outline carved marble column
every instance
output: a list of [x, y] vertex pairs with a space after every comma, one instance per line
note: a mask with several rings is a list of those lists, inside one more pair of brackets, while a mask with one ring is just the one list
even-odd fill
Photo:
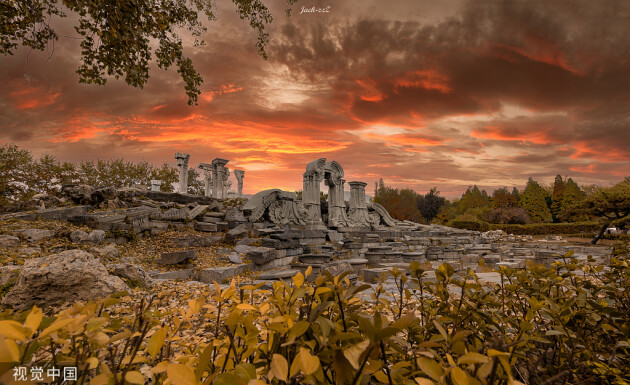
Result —
[[224, 179], [224, 174], [226, 174], [226, 170], [225, 166], [229, 161], [229, 160], [218, 158], [214, 158], [211, 163], [212, 169], [212, 197], [218, 199], [224, 199], [223, 192], [224, 194]]
[[345, 209], [344, 188], [345, 180], [340, 178], [336, 180], [331, 181], [327, 179], [328, 184], [330, 188], [328, 196], [328, 227], [342, 227], [347, 226], [347, 218]]
[[236, 168], [233, 172], [235, 177], [237, 181], [237, 197], [239, 198], [243, 197], [242, 196], [243, 181], [245, 172], [244, 170], [236, 170]]
[[228, 198], [228, 193], [230, 185], [231, 187], [231, 182], [229, 182], [229, 178], [230, 172], [229, 168], [225, 167], [222, 175], [223, 179], [222, 186], [222, 196], [223, 200]]
[[198, 167], [204, 171], [204, 176], [205, 186], [204, 195], [209, 198], [212, 194], [212, 171], [213, 169], [211, 164], [205, 163], [200, 163]]
[[307, 217], [306, 222], [307, 228], [318, 229], [324, 229], [326, 228], [322, 220], [320, 201], [320, 185], [323, 178], [323, 167], [325, 163], [325, 157], [311, 162], [306, 166], [306, 171], [303, 175], [303, 182], [302, 201], [307, 213]]
[[357, 181], [348, 182], [351, 188], [350, 192], [350, 196], [348, 218], [349, 225], [355, 227], [370, 227], [370, 222], [368, 210], [366, 202], [365, 188], [368, 183]]
[[159, 191], [161, 190], [160, 187], [162, 183], [162, 181], [160, 180], [151, 180], [150, 183], [150, 191]]
[[188, 185], [188, 163], [190, 156], [189, 154], [181, 153], [175, 153], [175, 158], [177, 161], [177, 165], [179, 168], [179, 193], [186, 194]]

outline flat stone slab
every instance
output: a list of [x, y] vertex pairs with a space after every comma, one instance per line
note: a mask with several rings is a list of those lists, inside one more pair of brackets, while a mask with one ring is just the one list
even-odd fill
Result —
[[209, 205], [198, 205], [191, 209], [188, 216], [188, 219], [194, 219], [199, 215], [203, 213], [207, 208], [208, 210]]
[[197, 222], [194, 225], [194, 229], [198, 231], [207, 232], [216, 232], [217, 230], [217, 226], [215, 223]]
[[300, 271], [292, 269], [285, 270], [277, 270], [265, 272], [260, 274], [257, 278], [259, 280], [272, 280], [287, 279], [291, 278], [296, 275]]
[[304, 254], [299, 256], [298, 257], [298, 261], [299, 259], [300, 263], [307, 264], [321, 264], [328, 263], [332, 261], [332, 256], [328, 254]]
[[194, 236], [176, 239], [172, 239], [171, 242], [174, 245], [180, 247], [206, 247], [214, 245], [219, 243], [224, 239], [220, 234], [215, 236]]
[[241, 264], [236, 266], [222, 267], [208, 268], [200, 270], [197, 275], [197, 280], [201, 282], [208, 283], [216, 282], [221, 283], [227, 280], [248, 270], [251, 270], [255, 267], [251, 264]]
[[149, 274], [152, 278], [157, 279], [171, 280], [180, 279], [184, 280], [185, 279], [191, 279], [194, 275], [194, 269], [181, 269], [183, 270], [178, 270], [166, 272], [149, 272]]
[[161, 253], [161, 257], [158, 261], [158, 264], [165, 265], [171, 265], [180, 263], [189, 260], [193, 260], [197, 259], [197, 256], [195, 250], [187, 250], [185, 251], [180, 251], [165, 253]]
[[7, 214], [0, 216], [0, 220], [15, 218], [16, 219], [31, 220], [29, 221], [40, 219], [66, 219], [72, 216], [85, 214], [91, 206], [71, 206], [73, 207], [55, 208], [48, 209], [41, 211], [22, 212]]

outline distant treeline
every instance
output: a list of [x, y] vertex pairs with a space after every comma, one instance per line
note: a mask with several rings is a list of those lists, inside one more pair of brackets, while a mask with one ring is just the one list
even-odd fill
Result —
[[[58, 195], [63, 184], [85, 184], [96, 187], [101, 186], [128, 187], [138, 184], [149, 185], [150, 180], [162, 180], [161, 191], [173, 192], [173, 185], [178, 179], [178, 171], [166, 162], [160, 167], [156, 167], [145, 161], [137, 162], [126, 161], [122, 159], [73, 162], [60, 162], [53, 155], [45, 154], [35, 159], [29, 151], [12, 144], [7, 144], [0, 147], [0, 210], [13, 202], [24, 201], [29, 199], [36, 194], [44, 194]], [[203, 190], [203, 182], [198, 179], [199, 175], [194, 168], [189, 168], [189, 194], [201, 194]]]

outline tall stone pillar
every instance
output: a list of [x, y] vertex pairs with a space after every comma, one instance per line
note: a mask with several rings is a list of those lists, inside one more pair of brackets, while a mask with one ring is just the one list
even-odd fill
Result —
[[242, 194], [243, 182], [245, 171], [243, 170], [236, 170], [236, 168], [233, 172], [235, 177], [237, 181], [237, 196], [238, 198], [242, 198]]
[[325, 157], [311, 162], [306, 166], [306, 171], [303, 175], [303, 181], [302, 202], [307, 212], [307, 217], [306, 224], [308, 229], [325, 229], [326, 227], [322, 221], [320, 201], [320, 184], [324, 177], [323, 171], [323, 167], [325, 163]]
[[205, 184], [204, 195], [207, 197], [211, 197], [212, 193], [212, 173], [213, 169], [211, 164], [205, 163], [200, 163], [198, 167], [204, 171], [204, 178]]
[[229, 168], [225, 167], [224, 166], [224, 171], [222, 175], [223, 179], [222, 188], [222, 198], [227, 200], [228, 196], [228, 192], [230, 185], [231, 187], [231, 182], [229, 182], [229, 178], [230, 172]]
[[218, 199], [223, 199], [227, 196], [223, 196], [224, 192], [224, 185], [226, 178], [224, 178], [224, 175], [229, 172], [225, 167], [229, 160], [218, 158], [214, 158], [211, 163], [212, 169], [212, 197]]
[[179, 153], [179, 152], [175, 154], [175, 158], [177, 161], [177, 165], [179, 168], [179, 193], [186, 194], [188, 185], [188, 163], [190, 156], [189, 154]]
[[355, 227], [370, 227], [369, 216], [366, 201], [365, 188], [368, 183], [357, 181], [349, 182], [350, 188], [350, 196], [348, 218], [349, 225]]
[[344, 186], [345, 180], [340, 178], [333, 178], [331, 180], [326, 179], [329, 187], [328, 202], [328, 227], [342, 227], [347, 226], [347, 220], [344, 196]]

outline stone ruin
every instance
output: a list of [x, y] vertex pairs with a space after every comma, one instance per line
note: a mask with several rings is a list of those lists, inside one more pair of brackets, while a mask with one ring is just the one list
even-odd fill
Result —
[[[534, 241], [531, 236], [516, 236], [497, 231], [483, 233], [440, 226], [395, 220], [380, 204], [366, 202], [365, 182], [351, 180], [349, 203], [344, 202], [344, 171], [339, 163], [321, 158], [309, 163], [303, 174], [303, 188], [301, 200], [294, 192], [272, 189], [259, 192], [243, 203], [227, 200], [227, 160], [216, 158], [211, 163], [198, 165], [206, 174], [206, 196], [160, 192], [158, 183], [152, 183], [149, 191], [127, 188], [94, 188], [82, 185], [68, 185], [63, 188], [65, 204], [70, 201], [78, 205], [3, 215], [0, 219], [57, 219], [87, 226], [99, 232], [99, 242], [121, 244], [129, 241], [128, 233], [138, 238], [160, 234], [169, 229], [195, 229], [198, 235], [175, 239], [176, 246], [183, 249], [173, 253], [163, 253], [156, 263], [179, 268], [165, 272], [157, 270], [148, 272], [153, 279], [191, 279], [203, 282], [222, 282], [245, 272], [255, 272], [258, 281], [287, 278], [312, 266], [314, 273], [312, 279], [325, 270], [335, 275], [348, 270], [351, 280], [360, 277], [365, 281], [372, 283], [393, 267], [408, 273], [408, 264], [417, 260], [427, 271], [427, 279], [436, 279], [432, 270], [447, 261], [459, 274], [473, 268], [482, 281], [500, 282], [500, 274], [491, 270], [503, 266], [518, 269], [525, 268], [527, 262], [551, 264], [571, 249], [574, 257], [585, 260], [592, 255], [597, 263], [605, 264], [611, 253], [610, 247], [574, 245], [558, 237]], [[194, 247], [208, 247], [224, 244], [219, 251], [233, 265], [200, 269], [181, 263], [194, 261], [196, 257]], [[178, 153], [176, 157], [180, 166], [180, 182], [187, 173], [188, 155]], [[13, 234], [0, 239], [0, 246], [14, 247], [20, 240]], [[323, 180], [328, 188], [328, 202], [320, 203], [320, 185]], [[234, 170], [241, 196], [244, 171]], [[82, 242], [91, 239], [86, 233], [73, 237]], [[116, 201], [121, 204], [112, 209], [111, 201]], [[391, 281], [385, 286], [393, 289], [395, 285]], [[29, 229], [34, 235], [38, 229]]]

